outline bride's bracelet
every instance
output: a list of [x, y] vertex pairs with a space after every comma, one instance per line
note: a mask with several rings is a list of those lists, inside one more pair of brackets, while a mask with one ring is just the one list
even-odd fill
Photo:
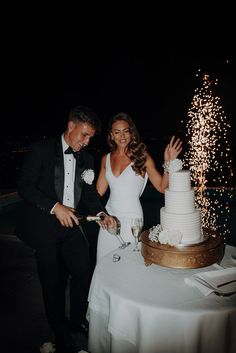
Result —
[[182, 169], [183, 165], [182, 160], [176, 158], [176, 159], [168, 161], [167, 161], [162, 165], [164, 169], [164, 174], [173, 173], [178, 171]]

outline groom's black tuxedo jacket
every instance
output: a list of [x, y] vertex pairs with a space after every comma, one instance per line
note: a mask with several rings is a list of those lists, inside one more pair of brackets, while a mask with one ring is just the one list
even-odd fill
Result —
[[[57, 139], [52, 139], [32, 144], [30, 151], [27, 156], [19, 176], [18, 185], [18, 192], [24, 201], [20, 211], [18, 224], [16, 231], [17, 236], [27, 244], [36, 248], [48, 242], [55, 242], [58, 235], [62, 232], [70, 231], [66, 228], [61, 226], [55, 215], [49, 214], [56, 202], [62, 203], [63, 199], [64, 177], [64, 164], [61, 138]], [[74, 192], [75, 208], [79, 211], [79, 204], [81, 200], [88, 209], [90, 214], [96, 214], [104, 209], [100, 201], [94, 185], [88, 184], [80, 177], [84, 170], [89, 169], [93, 169], [93, 158], [86, 150], [81, 150], [80, 154], [82, 161], [81, 163], [76, 162]]]

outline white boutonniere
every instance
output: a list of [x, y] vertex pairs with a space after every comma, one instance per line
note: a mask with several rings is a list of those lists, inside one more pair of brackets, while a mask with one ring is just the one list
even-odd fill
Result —
[[91, 185], [94, 179], [94, 175], [95, 175], [93, 170], [91, 169], [86, 169], [86, 171], [85, 169], [81, 175], [81, 177], [85, 182], [86, 183], [90, 185]]
[[40, 348], [40, 352], [43, 353], [54, 353], [56, 351], [55, 344], [54, 344], [50, 342], [47, 342], [43, 344]]

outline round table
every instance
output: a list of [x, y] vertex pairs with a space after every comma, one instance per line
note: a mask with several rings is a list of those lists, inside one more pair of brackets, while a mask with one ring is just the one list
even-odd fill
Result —
[[[232, 353], [236, 351], [236, 337], [235, 333], [236, 321], [236, 294], [226, 297], [220, 297], [213, 293], [207, 296], [203, 295], [199, 289], [186, 283], [186, 279], [197, 273], [219, 269], [219, 265], [215, 264], [204, 268], [186, 269], [167, 268], [154, 263], [150, 266], [145, 266], [144, 260], [140, 252], [133, 252], [133, 244], [124, 249], [118, 249], [108, 254], [100, 260], [95, 269], [90, 287], [88, 312], [89, 326], [89, 351], [96, 353], [181, 353], [185, 352], [198, 353]], [[236, 262], [231, 255], [236, 252], [236, 248], [226, 245], [224, 258], [221, 263], [224, 266], [236, 266]], [[113, 262], [113, 255], [119, 255], [121, 260]]]

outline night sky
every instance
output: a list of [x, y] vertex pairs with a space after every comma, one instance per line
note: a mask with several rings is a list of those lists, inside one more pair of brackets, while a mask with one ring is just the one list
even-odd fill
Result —
[[[120, 111], [125, 111], [133, 117], [142, 131], [153, 132], [153, 119], [157, 124], [156, 133], [162, 135], [179, 129], [181, 120], [185, 117], [194, 94], [194, 89], [201, 85], [200, 78], [204, 73], [208, 73], [212, 79], [218, 78], [217, 92], [221, 99], [226, 114], [232, 124], [236, 109], [233, 98], [236, 92], [235, 61], [232, 48], [215, 49], [211, 51], [197, 51], [190, 53], [185, 50], [170, 48], [163, 53], [147, 44], [140, 47], [136, 45], [103, 45], [99, 43], [95, 46], [89, 45], [82, 47], [80, 52], [73, 56], [73, 49], [69, 57], [54, 59], [46, 56], [46, 52], [19, 56], [16, 62], [12, 57], [3, 71], [4, 83], [2, 112], [7, 120], [11, 119], [13, 123], [6, 134], [32, 134], [36, 133], [53, 134], [60, 132], [64, 128], [68, 111], [72, 106], [82, 104], [92, 107], [99, 115], [103, 121], [105, 127], [108, 119], [114, 114]], [[200, 68], [200, 77], [196, 77]], [[29, 118], [33, 123], [26, 122]]]
[[29, 140], [61, 134], [65, 127], [69, 109], [76, 105], [87, 105], [94, 109], [102, 119], [104, 138], [108, 119], [113, 115], [121, 111], [129, 113], [136, 122], [142, 137], [168, 138], [173, 134], [180, 136], [184, 133], [181, 121], [187, 117], [187, 113], [194, 94], [194, 90], [201, 85], [201, 78], [204, 73], [209, 74], [212, 79], [218, 79], [218, 84], [215, 90], [217, 94], [221, 99], [222, 106], [232, 127], [230, 137], [234, 153], [236, 144], [232, 137], [236, 132], [236, 111], [235, 98], [236, 86], [234, 44], [205, 47], [198, 45], [189, 50], [188, 46], [177, 46], [175, 42], [167, 43], [163, 46], [157, 40], [154, 44], [150, 38], [141, 41], [137, 39], [123, 42], [110, 40], [102, 41], [95, 38], [91, 40], [70, 44], [63, 53], [63, 47], [52, 54], [52, 47], [47, 42], [47, 48], [34, 45], [31, 50], [20, 43], [12, 55], [5, 57], [2, 66], [2, 87], [1, 124], [4, 129], [3, 139], [24, 139], [27, 135]]
[[[2, 103], [0, 107], [1, 121], [5, 137], [14, 136], [54, 135], [60, 133], [65, 127], [68, 111], [74, 105], [83, 104], [92, 107], [100, 116], [106, 130], [106, 122], [115, 113], [125, 111], [133, 117], [142, 133], [151, 132], [161, 136], [178, 132], [181, 128], [180, 121], [185, 117], [194, 93], [194, 89], [199, 86], [199, 81], [196, 77], [196, 72], [200, 69], [219, 79], [219, 92], [227, 115], [232, 123], [235, 113], [234, 94], [236, 86], [235, 69], [235, 44], [234, 11], [228, 3], [223, 3], [219, 8], [200, 4], [193, 9], [182, 3], [155, 5], [141, 3], [129, 8], [128, 4], [115, 3], [103, 10], [101, 4], [85, 5], [75, 9], [71, 6], [45, 10], [44, 6], [35, 8], [23, 5], [15, 6], [14, 11], [3, 11], [3, 15], [8, 25], [3, 27], [1, 42], [1, 53], [0, 78]], [[158, 127], [154, 130], [152, 120], [156, 121]]]

